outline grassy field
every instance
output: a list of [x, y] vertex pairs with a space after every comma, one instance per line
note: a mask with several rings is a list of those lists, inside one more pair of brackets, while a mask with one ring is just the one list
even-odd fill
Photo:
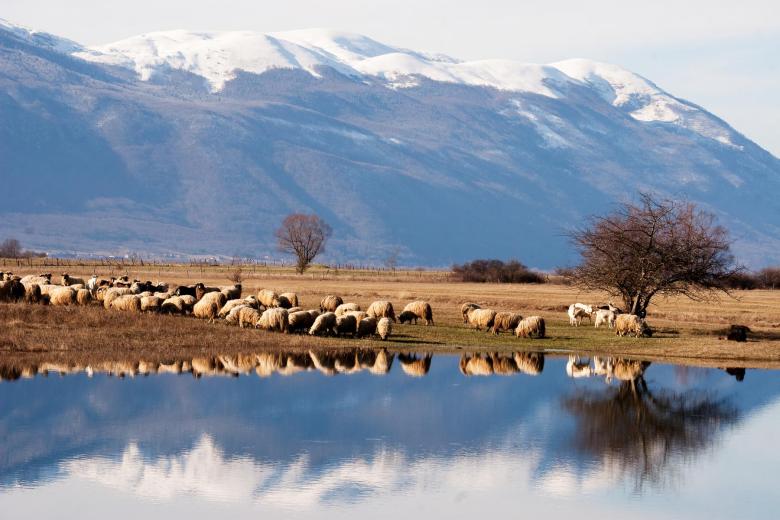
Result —
[[[780, 291], [738, 291], [715, 302], [700, 303], [681, 298], [659, 299], [649, 308], [648, 321], [657, 333], [651, 338], [619, 338], [608, 328], [570, 327], [565, 309], [572, 302], [594, 303], [607, 301], [605, 294], [581, 292], [566, 285], [469, 284], [453, 282], [445, 271], [408, 271], [386, 272], [317, 268], [302, 276], [294, 275], [289, 268], [242, 268], [244, 295], [265, 288], [298, 293], [303, 308], [316, 308], [324, 294], [337, 294], [364, 307], [376, 299], [392, 300], [398, 313], [405, 303], [419, 298], [429, 301], [433, 307], [436, 326], [396, 325], [388, 341], [310, 337], [306, 335], [288, 335], [230, 327], [222, 323], [211, 324], [189, 317], [124, 314], [95, 305], [87, 307], [56, 307], [0, 304], [0, 354], [5, 362], [48, 359], [77, 363], [92, 360], [128, 358], [158, 361], [200, 355], [229, 355], [271, 350], [295, 352], [313, 349], [368, 348], [383, 347], [396, 352], [426, 352], [435, 353], [540, 351], [550, 354], [576, 353], [597, 354], [710, 366], [780, 367]], [[54, 272], [56, 282], [61, 272], [87, 277], [95, 271], [101, 276], [128, 274], [132, 277], [182, 284], [202, 281], [209, 285], [226, 285], [236, 268], [232, 266], [155, 265], [111, 270], [91, 265], [57, 267], [12, 268], [16, 275], [42, 271]], [[545, 317], [548, 337], [541, 340], [519, 339], [507, 333], [495, 336], [467, 328], [462, 322], [459, 309], [464, 301], [474, 301], [485, 307]], [[750, 342], [741, 344], [717, 339], [731, 323], [748, 325], [753, 331]]]

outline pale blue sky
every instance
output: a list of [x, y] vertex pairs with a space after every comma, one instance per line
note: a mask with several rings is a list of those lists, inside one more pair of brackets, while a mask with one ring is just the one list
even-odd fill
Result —
[[270, 2], [254, 0], [126, 0], [122, 2], [87, 0], [2, 0], [0, 18], [64, 36], [86, 44], [106, 43], [144, 32], [169, 29], [214, 30], [246, 29], [265, 32], [325, 26], [361, 33], [392, 45], [447, 54], [463, 59], [504, 58], [543, 63], [574, 57], [581, 57], [616, 63], [647, 77], [671, 93], [707, 108], [776, 156], [780, 156], [780, 104], [776, 99], [780, 88], [780, 4], [777, 0], [703, 1], [660, 0], [637, 2], [626, 0], [593, 0], [589, 1], [543, 0], [448, 1], [440, 0], [286, 0]]

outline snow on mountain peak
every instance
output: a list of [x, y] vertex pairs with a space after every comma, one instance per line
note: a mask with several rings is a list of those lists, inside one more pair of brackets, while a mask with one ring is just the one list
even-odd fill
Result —
[[47, 33], [38, 31], [24, 26], [12, 23], [4, 19], [0, 18], [0, 30], [4, 30], [18, 38], [35, 45], [40, 46], [65, 54], [73, 53], [82, 50], [82, 46], [77, 43], [70, 40]]

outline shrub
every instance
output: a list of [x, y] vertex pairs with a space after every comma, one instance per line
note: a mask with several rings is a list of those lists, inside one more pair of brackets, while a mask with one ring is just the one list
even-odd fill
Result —
[[495, 259], [479, 259], [460, 265], [454, 265], [452, 269], [456, 279], [463, 282], [494, 283], [546, 283], [546, 278], [543, 274], [530, 270], [523, 264], [516, 260], [510, 260], [507, 262]]

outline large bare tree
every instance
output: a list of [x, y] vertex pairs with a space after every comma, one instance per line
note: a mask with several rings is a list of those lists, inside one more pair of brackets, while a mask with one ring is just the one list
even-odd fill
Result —
[[628, 312], [643, 317], [652, 298], [657, 295], [684, 295], [695, 300], [705, 299], [718, 289], [724, 290], [723, 280], [742, 270], [734, 265], [734, 259], [730, 252], [728, 233], [723, 227], [716, 225], [714, 215], [699, 209], [692, 203], [656, 199], [651, 195], [642, 193], [638, 204], [626, 203], [609, 215], [593, 217], [584, 228], [572, 232], [569, 237], [581, 254], [582, 262], [571, 273], [572, 280], [581, 288], [603, 290], [615, 297], [621, 297]]
[[316, 215], [311, 215], [296, 213], [287, 216], [275, 234], [280, 252], [296, 255], [296, 270], [300, 275], [307, 269], [316, 256], [324, 251], [325, 243], [332, 233], [332, 229], [326, 222]]

